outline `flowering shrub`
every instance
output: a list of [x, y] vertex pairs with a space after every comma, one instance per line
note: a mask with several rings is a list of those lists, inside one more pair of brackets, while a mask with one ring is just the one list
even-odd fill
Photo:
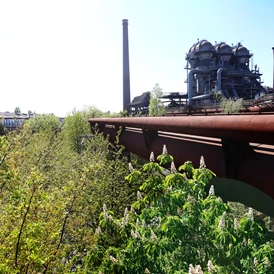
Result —
[[163, 154], [156, 158], [162, 164], [170, 163], [170, 170], [163, 169], [155, 160], [152, 152], [149, 163], [144, 164], [141, 170], [136, 170], [130, 163], [130, 173], [126, 178], [131, 184], [142, 179], [143, 183], [137, 194], [137, 200], [133, 204], [130, 209], [126, 208], [122, 218], [116, 218], [114, 212], [108, 210], [105, 204], [100, 217], [100, 223], [95, 233], [95, 242], [91, 246], [85, 259], [84, 273], [190, 273], [274, 273], [274, 246], [273, 235], [267, 228], [262, 220], [255, 216], [251, 209], [238, 220], [234, 216], [233, 211], [228, 204], [224, 203], [220, 197], [215, 196], [213, 185], [207, 195], [204, 188], [215, 174], [208, 169], [202, 156], [200, 163], [200, 167], [195, 169], [189, 160], [177, 169], [173, 162], [173, 158], [164, 146]]

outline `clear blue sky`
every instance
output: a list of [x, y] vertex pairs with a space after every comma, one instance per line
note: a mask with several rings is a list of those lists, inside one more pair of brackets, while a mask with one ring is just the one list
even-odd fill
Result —
[[0, 111], [13, 111], [18, 105], [23, 113], [31, 110], [40, 113], [53, 113], [57, 115], [64, 116], [75, 108], [79, 110], [88, 105], [93, 105], [104, 111], [120, 111], [122, 107], [122, 19], [129, 19], [129, 43], [131, 86], [131, 98], [152, 89], [155, 83], [159, 83], [164, 92], [186, 92], [185, 54], [198, 39], [207, 39], [212, 43], [223, 41], [231, 45], [241, 41], [254, 55], [254, 64], [258, 64], [266, 85], [272, 85], [273, 54], [271, 49], [274, 45], [274, 0], [232, 0], [228, 1], [216, 0], [198, 0], [194, 1], [178, 0], [34, 0], [0, 0]]

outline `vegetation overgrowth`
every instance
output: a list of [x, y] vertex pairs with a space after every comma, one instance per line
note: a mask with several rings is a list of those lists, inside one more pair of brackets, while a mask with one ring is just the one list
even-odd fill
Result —
[[165, 114], [166, 114], [166, 108], [162, 102], [161, 103], [161, 98], [163, 95], [162, 89], [160, 87], [158, 83], [156, 83], [150, 93], [149, 112], [149, 116], [161, 116]]
[[115, 218], [115, 214], [104, 206], [103, 211], [100, 216], [100, 226], [96, 229], [97, 240], [88, 253], [87, 260], [86, 273], [206, 273], [274, 273], [273, 261], [274, 257], [274, 248], [273, 235], [266, 227], [264, 221], [257, 217], [251, 208], [239, 219], [235, 218], [231, 207], [220, 198], [215, 196], [213, 187], [210, 188], [209, 194], [205, 193], [205, 188], [214, 174], [206, 168], [203, 157], [201, 157], [200, 167], [195, 169], [191, 162], [187, 162], [177, 170], [174, 165], [172, 156], [168, 154], [165, 146], [162, 154], [157, 158], [161, 165], [171, 162], [170, 171], [164, 170], [159, 164], [154, 161], [154, 154], [151, 155], [151, 161], [143, 166], [141, 170], [134, 170], [131, 166], [131, 173], [125, 178], [133, 184], [140, 179], [143, 183], [137, 195], [138, 199], [132, 205], [130, 209], [125, 209], [123, 218]]
[[[131, 185], [123, 180], [128, 173], [128, 158], [119, 144], [114, 146], [100, 135], [92, 136], [86, 116], [91, 115], [84, 112], [75, 111], [68, 116], [63, 126], [54, 115], [39, 115], [25, 123], [23, 128], [0, 137], [0, 202], [1, 206], [0, 225], [0, 273], [68, 273], [74, 270], [94, 241], [94, 233], [102, 206], [107, 201], [108, 208], [116, 212], [117, 216], [122, 216], [125, 207], [131, 205], [139, 185]], [[90, 137], [82, 139], [82, 135]], [[79, 153], [79, 143], [81, 147], [81, 153]]]
[[244, 102], [243, 98], [237, 98], [239, 99], [233, 98], [228, 98], [228, 99], [223, 95], [222, 91], [217, 91], [216, 93], [215, 91], [214, 97], [219, 103], [223, 113], [225, 114], [229, 114], [238, 113], [243, 110], [244, 106]]
[[[91, 136], [87, 119], [91, 114], [86, 111], [73, 111], [66, 119], [63, 126], [53, 115], [37, 116], [25, 124], [19, 131], [0, 136], [0, 201], [1, 205], [0, 226], [0, 273], [152, 273], [274, 273], [274, 242], [273, 235], [262, 220], [250, 209], [239, 218], [235, 218], [234, 208], [214, 195], [214, 188], [208, 193], [204, 190], [214, 173], [207, 169], [202, 157], [199, 168], [194, 168], [191, 162], [187, 162], [176, 170], [172, 157], [164, 146], [163, 154], [158, 156], [156, 162], [152, 153], [149, 161], [144, 164], [137, 158], [131, 157], [131, 164], [118, 139], [115, 145], [111, 144], [100, 134]], [[171, 168], [166, 170], [160, 166], [169, 164]], [[101, 116], [101, 113], [95, 113], [93, 117]]]

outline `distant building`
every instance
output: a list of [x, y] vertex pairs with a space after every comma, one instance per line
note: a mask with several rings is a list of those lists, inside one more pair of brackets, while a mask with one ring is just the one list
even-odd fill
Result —
[[[37, 115], [40, 115], [29, 111], [28, 110], [28, 114], [24, 113], [18, 114], [13, 113], [15, 112], [11, 112], [5, 111], [7, 112], [0, 112], [0, 121], [5, 128], [9, 131], [11, 131], [15, 129], [21, 125], [27, 120], [31, 118], [33, 118]], [[63, 125], [65, 121], [65, 118], [63, 117], [59, 117], [59, 120]]]
[[148, 114], [149, 110], [150, 94], [149, 90], [148, 92], [144, 92], [142, 95], [135, 97], [129, 105], [128, 104], [129, 114], [130, 114], [134, 115], [139, 114], [145, 115]]
[[7, 111], [5, 112], [0, 112], [0, 117], [2, 125], [9, 131], [13, 130], [19, 126], [25, 121], [29, 119], [35, 117], [33, 116], [36, 115], [31, 112], [27, 113], [29, 114], [21, 113], [20, 115], [16, 115], [13, 111], [13, 113]]

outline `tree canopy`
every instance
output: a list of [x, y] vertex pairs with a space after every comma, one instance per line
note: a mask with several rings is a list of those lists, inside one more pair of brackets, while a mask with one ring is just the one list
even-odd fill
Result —
[[[51, 115], [38, 116], [28, 121], [20, 131], [15, 131], [0, 137], [0, 203], [1, 207], [0, 228], [0, 273], [69, 273], [82, 262], [84, 254], [94, 240], [94, 232], [98, 224], [98, 219], [103, 203], [107, 202], [108, 207], [122, 216], [123, 208], [130, 205], [139, 185], [131, 186], [123, 181], [128, 171], [127, 157], [119, 145], [113, 146], [99, 134], [88, 139], [80, 154], [74, 148], [78, 145], [72, 142], [76, 139], [73, 129], [73, 121], [82, 117], [79, 113], [75, 113], [61, 126], [59, 120]], [[84, 118], [82, 124], [78, 125], [74, 122], [75, 126], [84, 127], [90, 135], [89, 123]]]
[[162, 104], [160, 99], [163, 94], [161, 89], [158, 83], [156, 83], [150, 94], [150, 98], [149, 113], [150, 116], [157, 116], [165, 114], [166, 112], [165, 106]]
[[[267, 223], [252, 209], [244, 208], [239, 215], [239, 208], [224, 202], [216, 196], [212, 187], [208, 194], [206, 187], [215, 174], [206, 168], [205, 161], [201, 156], [200, 166], [196, 168], [189, 161], [177, 168], [173, 162], [173, 158], [164, 146], [162, 154], [155, 159], [153, 152], [145, 163], [133, 155], [129, 164], [127, 155], [117, 139], [114, 145], [100, 134], [91, 135], [89, 125], [85, 117], [91, 114], [75, 111], [66, 118], [64, 125], [50, 115], [40, 116], [25, 124], [20, 131], [14, 131], [0, 137], [0, 273], [99, 273], [230, 273], [274, 273], [274, 236]], [[77, 139], [82, 134], [90, 134], [80, 152], [77, 147]], [[166, 169], [162, 165], [171, 167]]]
[[16, 107], [14, 111], [15, 114], [17, 115], [21, 115], [21, 111], [19, 107]]
[[239, 218], [233, 212], [234, 207], [223, 202], [221, 198], [216, 197], [213, 186], [207, 194], [204, 188], [215, 174], [206, 168], [204, 160], [201, 156], [200, 167], [195, 169], [191, 162], [187, 162], [177, 170], [173, 162], [172, 156], [167, 154], [167, 149], [163, 148], [163, 154], [156, 159], [162, 164], [172, 163], [169, 171], [165, 170], [154, 161], [154, 154], [150, 156], [151, 161], [143, 166], [141, 170], [131, 169], [131, 173], [125, 178], [132, 183], [141, 178], [143, 182], [137, 194], [137, 198], [130, 208], [126, 208], [122, 218], [116, 218], [115, 214], [105, 206], [100, 216], [100, 224], [96, 231], [97, 241], [92, 245], [87, 258], [88, 264], [86, 268], [87, 273], [221, 273], [274, 273], [273, 259], [274, 255], [274, 235], [268, 229], [265, 223], [250, 208]]

